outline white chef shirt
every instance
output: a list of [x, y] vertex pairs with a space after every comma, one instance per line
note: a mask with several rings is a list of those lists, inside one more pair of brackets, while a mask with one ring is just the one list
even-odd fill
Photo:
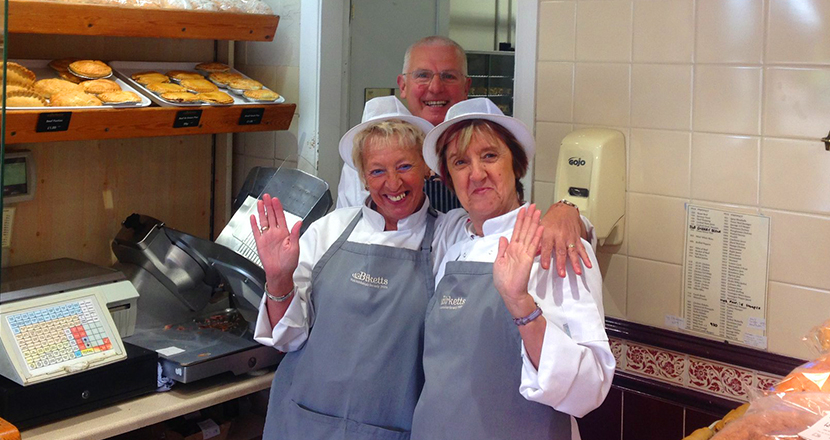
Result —
[[[523, 364], [520, 393], [528, 400], [548, 405], [561, 412], [581, 417], [600, 405], [608, 392], [614, 375], [615, 363], [604, 328], [604, 317], [602, 309], [602, 282], [598, 264], [591, 245], [583, 240], [592, 262], [592, 268], [583, 267], [583, 276], [577, 276], [569, 264], [565, 278], [560, 278], [555, 272], [541, 269], [538, 256], [531, 271], [529, 292], [542, 310], [547, 322], [538, 370], [534, 368], [522, 344], [521, 353]], [[450, 247], [438, 265], [436, 287], [443, 276], [447, 261], [494, 262], [497, 256], [499, 238], [503, 236], [509, 239], [518, 213], [518, 209], [504, 215], [484, 221], [482, 238], [474, 234], [470, 221], [460, 222], [460, 213], [451, 211], [444, 220], [464, 230], [466, 237]], [[447, 230], [442, 233], [454, 234], [458, 231]]]
[[[336, 203], [336, 209], [363, 205], [370, 193], [365, 189], [356, 170], [348, 165], [342, 167], [340, 180], [338, 186], [338, 195]], [[585, 217], [580, 214], [580, 218], [584, 225], [592, 247], [596, 249], [597, 243], [597, 239], [594, 234], [594, 229], [592, 223]], [[459, 209], [458, 214], [467, 214], [463, 209]], [[440, 259], [435, 260], [440, 262]]]
[[[311, 277], [313, 268], [326, 252], [336, 241], [358, 213], [362, 211], [363, 215], [346, 241], [357, 243], [383, 245], [405, 249], [418, 250], [424, 236], [429, 201], [426, 197], [423, 207], [408, 217], [399, 221], [396, 231], [385, 231], [385, 221], [382, 215], [366, 206], [338, 209], [311, 224], [300, 239], [300, 253], [298, 266], [293, 275], [296, 292], [283, 317], [272, 330], [265, 303], [268, 298], [263, 294], [255, 329], [254, 339], [261, 344], [274, 347], [285, 352], [298, 350], [305, 342], [314, 319], [309, 304], [311, 292]], [[440, 217], [436, 220], [434, 236], [449, 237], [454, 241], [455, 237], [453, 231], [461, 229], [457, 225], [443, 224]], [[442, 256], [448, 245], [446, 241], [439, 242], [433, 241], [433, 256]], [[446, 230], [452, 225], [453, 232]]]

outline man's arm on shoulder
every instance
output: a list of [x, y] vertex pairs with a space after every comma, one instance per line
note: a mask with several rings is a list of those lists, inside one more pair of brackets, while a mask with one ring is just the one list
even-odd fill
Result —
[[551, 265], [551, 259], [555, 257], [557, 274], [561, 277], [565, 277], [566, 263], [570, 262], [576, 274], [582, 274], [581, 263], [590, 268], [592, 264], [587, 252], [581, 242], [580, 238], [592, 242], [592, 226], [588, 220], [580, 215], [578, 208], [561, 201], [552, 205], [542, 219], [541, 223], [544, 227], [544, 231], [541, 246], [541, 264], [544, 269], [549, 270]]

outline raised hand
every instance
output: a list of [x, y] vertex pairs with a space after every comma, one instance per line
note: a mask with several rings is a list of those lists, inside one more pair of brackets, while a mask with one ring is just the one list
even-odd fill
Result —
[[524, 207], [519, 211], [510, 241], [504, 237], [500, 237], [498, 252], [493, 268], [494, 284], [509, 308], [512, 303], [520, 302], [527, 299], [528, 291], [528, 284], [532, 266], [542, 236], [543, 228], [539, 224], [541, 213], [532, 203], [525, 212]]
[[581, 263], [589, 268], [593, 266], [587, 252], [582, 244], [580, 238], [587, 238], [587, 234], [584, 230], [584, 225], [581, 220], [577, 209], [562, 203], [557, 203], [552, 206], [542, 219], [544, 231], [541, 243], [541, 264], [544, 269], [550, 269], [551, 258], [555, 258], [557, 274], [561, 277], [566, 277], [566, 265], [569, 261], [577, 275], [582, 273]]
[[299, 233], [301, 226], [301, 222], [297, 222], [289, 232], [282, 205], [278, 198], [273, 198], [268, 194], [264, 194], [262, 200], [257, 200], [257, 208], [259, 216], [259, 227], [255, 216], [251, 214], [250, 221], [259, 256], [266, 274], [269, 292], [276, 295], [283, 295], [293, 290], [293, 274], [298, 265], [299, 253]]

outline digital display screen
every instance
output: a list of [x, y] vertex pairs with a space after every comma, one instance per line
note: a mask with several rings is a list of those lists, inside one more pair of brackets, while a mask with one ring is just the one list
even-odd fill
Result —
[[26, 194], [28, 189], [27, 184], [27, 164], [25, 158], [19, 157], [17, 158], [8, 158], [5, 162], [3, 169], [3, 195], [8, 196]]

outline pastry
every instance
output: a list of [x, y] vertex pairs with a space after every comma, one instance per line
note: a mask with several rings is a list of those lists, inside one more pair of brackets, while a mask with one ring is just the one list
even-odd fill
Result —
[[131, 78], [140, 84], [145, 85], [153, 83], [166, 83], [170, 82], [170, 78], [165, 75], [157, 72], [142, 72], [131, 75]]
[[205, 93], [209, 92], [218, 91], [218, 87], [214, 84], [209, 81], [203, 78], [201, 79], [185, 79], [181, 81], [181, 85], [188, 90], [199, 93]]
[[141, 102], [141, 97], [135, 93], [131, 91], [126, 91], [121, 90], [115, 91], [102, 93], [97, 96], [104, 104], [136, 103]]
[[228, 83], [228, 87], [238, 90], [257, 90], [263, 88], [263, 85], [259, 82], [252, 79], [246, 78], [241, 78], [232, 80]]
[[160, 95], [161, 98], [171, 102], [188, 103], [195, 103], [200, 101], [197, 95], [192, 93], [186, 92], [167, 92]]
[[[7, 62], [5, 75], [7, 84], [15, 84], [23, 86], [32, 86], [36, 79], [35, 73], [20, 64], [13, 62]], [[0, 69], [0, 77], [3, 77], [3, 71]]]
[[78, 84], [82, 82], [86, 80], [77, 76], [67, 70], [65, 71], [59, 71], [58, 73], [61, 78], [74, 83]]
[[108, 92], [116, 92], [122, 90], [120, 86], [114, 81], [107, 79], [100, 79], [96, 80], [85, 81], [80, 84], [85, 92], [97, 95]]
[[34, 83], [33, 87], [34, 91], [42, 95], [47, 98], [51, 98], [52, 95], [65, 91], [82, 91], [82, 88], [77, 84], [58, 78], [41, 79]]
[[245, 77], [241, 74], [228, 72], [215, 72], [210, 74], [208, 78], [215, 83], [226, 85], [231, 81], [235, 79], [240, 79]]
[[177, 92], [187, 92], [186, 88], [180, 85], [172, 83], [151, 83], [144, 86], [149, 90], [156, 93]]
[[178, 80], [193, 79], [204, 79], [203, 75], [197, 72], [177, 70], [173, 70], [166, 73], [167, 76], [174, 79]]
[[51, 96], [50, 105], [54, 107], [73, 106], [99, 106], [103, 104], [98, 98], [93, 95], [86, 93], [81, 90], [67, 90]]
[[12, 91], [7, 91], [6, 98], [6, 107], [43, 107], [47, 106], [47, 101], [45, 97], [33, 91], [27, 90], [16, 90]]
[[29, 87], [17, 84], [7, 84], [6, 87], [6, 94], [7, 94], [13, 91], [33, 91], [32, 87]]
[[217, 104], [232, 104], [234, 101], [233, 97], [224, 92], [220, 91], [212, 91], [214, 92], [201, 93], [197, 95], [200, 100], [204, 102], [212, 103]]
[[49, 62], [48, 66], [54, 70], [59, 72], [63, 72], [68, 70], [68, 66], [72, 63], [79, 60], [78, 58], [65, 58], [61, 59], [56, 59]]
[[112, 68], [103, 62], [96, 60], [79, 60], [69, 64], [68, 69], [70, 72], [78, 76], [85, 78], [95, 79], [109, 77], [112, 73]]
[[280, 98], [279, 94], [268, 89], [263, 88], [256, 90], [247, 90], [242, 94], [247, 98], [259, 101], [274, 101]]
[[196, 64], [195, 69], [207, 72], [229, 72], [231, 67], [226, 64], [217, 62], [208, 62], [204, 63]]

